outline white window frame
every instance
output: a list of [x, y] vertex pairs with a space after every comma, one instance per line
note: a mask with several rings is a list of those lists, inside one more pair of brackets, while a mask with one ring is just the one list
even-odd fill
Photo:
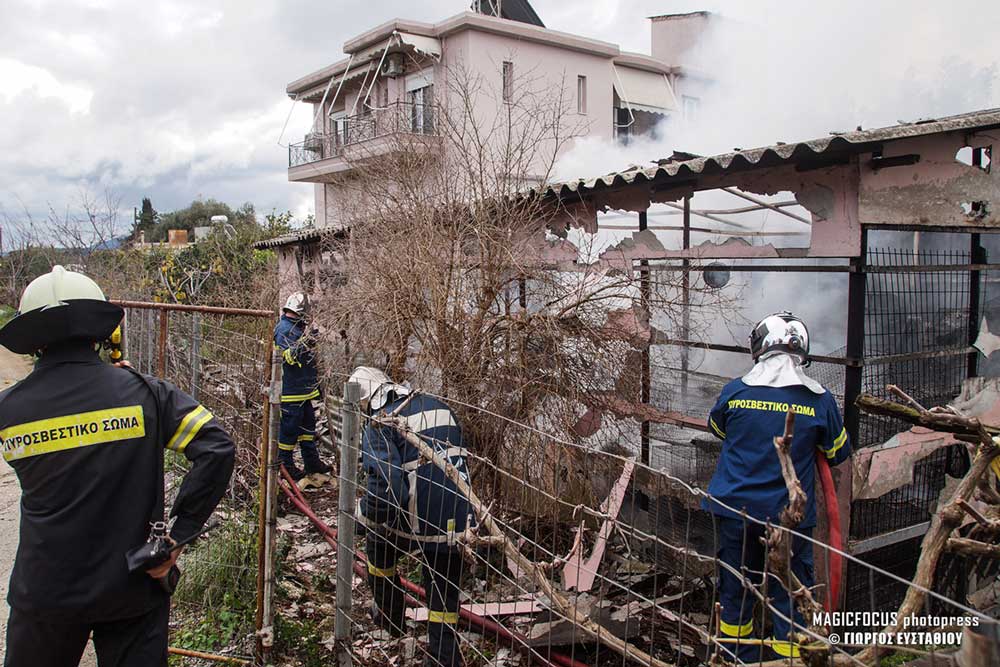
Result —
[[347, 143], [348, 132], [346, 119], [348, 114], [346, 109], [333, 112], [329, 115], [331, 134], [336, 135], [336, 145], [343, 145]]
[[583, 115], [587, 115], [587, 77], [584, 75], [578, 75], [577, 80], [577, 113]]
[[685, 121], [694, 121], [700, 111], [700, 98], [694, 96], [682, 95], [681, 100], [683, 117]]
[[502, 66], [502, 101], [507, 104], [512, 103], [514, 83], [514, 63], [511, 61], [503, 61]]

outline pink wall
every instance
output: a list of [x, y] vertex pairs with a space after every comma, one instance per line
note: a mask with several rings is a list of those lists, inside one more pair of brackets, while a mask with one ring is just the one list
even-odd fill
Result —
[[[585, 124], [585, 133], [611, 139], [612, 133], [612, 98], [613, 75], [610, 58], [570, 50], [556, 46], [523, 41], [500, 35], [470, 30], [450, 39], [445, 65], [459, 61], [482, 75], [493, 97], [499, 98], [502, 80], [501, 70], [504, 60], [514, 63], [515, 78], [528, 78], [532, 80], [532, 87], [540, 92], [564, 89], [571, 123], [578, 121]], [[587, 115], [577, 116], [576, 86], [579, 75], [586, 76], [588, 93]], [[482, 95], [480, 114], [487, 115], [493, 110], [487, 108], [493, 101]]]

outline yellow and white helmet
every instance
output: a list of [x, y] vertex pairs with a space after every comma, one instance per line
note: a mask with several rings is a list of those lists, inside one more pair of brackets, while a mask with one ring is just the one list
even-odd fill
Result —
[[304, 293], [300, 292], [296, 292], [289, 295], [289, 296], [286, 300], [282, 310], [289, 311], [299, 316], [301, 316], [307, 312], [308, 308], [308, 301]]
[[349, 379], [350, 383], [358, 383], [361, 387], [361, 404], [364, 409], [369, 409], [373, 411], [381, 409], [388, 401], [390, 394], [394, 394], [397, 398], [411, 393], [410, 388], [393, 382], [384, 372], [376, 368], [364, 366], [359, 366], [354, 370]]
[[18, 354], [32, 354], [56, 342], [71, 340], [98, 342], [107, 339], [121, 322], [124, 312], [122, 308], [108, 302], [101, 288], [89, 277], [56, 265], [51, 271], [35, 279], [27, 286], [22, 294], [17, 315], [0, 330], [0, 344]]

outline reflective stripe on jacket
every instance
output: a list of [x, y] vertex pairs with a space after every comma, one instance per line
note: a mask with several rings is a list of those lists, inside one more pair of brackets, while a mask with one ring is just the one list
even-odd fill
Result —
[[[836, 465], [849, 458], [851, 447], [838, 406], [830, 391], [818, 395], [801, 385], [783, 387], [753, 386], [736, 379], [726, 385], [709, 416], [709, 428], [723, 441], [721, 455], [708, 489], [709, 495], [739, 512], [744, 509], [754, 518], [777, 520], [788, 501], [787, 489], [772, 440], [783, 433], [786, 415], [789, 407], [796, 413], [791, 454], [797, 475], [807, 496], [805, 516], [800, 525], [803, 529], [816, 525], [815, 480], [815, 456], [825, 456], [831, 465]], [[705, 498], [701, 506], [718, 515], [739, 519], [739, 515]]]
[[[464, 532], [472, 510], [468, 501], [439, 467], [421, 458], [417, 449], [394, 428], [369, 424], [364, 430], [362, 446], [363, 467], [367, 475], [367, 494], [360, 503], [360, 514], [367, 526], [378, 525], [397, 535], [423, 541], [446, 541], [451, 534]], [[415, 433], [451, 463], [467, 482], [469, 477], [461, 430], [448, 406], [437, 398], [417, 393], [402, 408], [397, 416], [404, 418]], [[391, 414], [410, 397], [403, 397], [387, 404], [379, 414]]]
[[169, 515], [176, 518], [170, 534], [179, 541], [200, 530], [228, 486], [235, 456], [235, 445], [209, 410], [171, 384], [102, 362], [90, 344], [72, 344], [45, 351], [32, 374], [0, 395], [0, 448], [6, 461], [14, 468], [22, 489], [19, 544], [8, 597], [12, 608], [53, 621], [96, 622], [140, 616], [162, 602], [164, 594], [158, 584], [144, 573], [128, 574], [124, 553], [146, 542], [160, 484], [164, 447], [191, 461]]
[[283, 315], [276, 325], [274, 333], [274, 344], [276, 349], [281, 351], [283, 363], [282, 368], [282, 402], [300, 402], [319, 397], [316, 358], [305, 332], [305, 323], [300, 319], [294, 319]]

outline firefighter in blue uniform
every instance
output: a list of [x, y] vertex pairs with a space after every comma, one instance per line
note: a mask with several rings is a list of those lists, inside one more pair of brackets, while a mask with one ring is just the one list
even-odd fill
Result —
[[[815, 481], [815, 456], [825, 456], [832, 466], [847, 460], [852, 450], [833, 394], [805, 374], [803, 367], [808, 362], [809, 336], [805, 324], [789, 312], [780, 312], [764, 318], [751, 331], [749, 342], [755, 365], [749, 373], [727, 384], [709, 415], [709, 428], [723, 441], [720, 459], [702, 506], [716, 516], [719, 533], [718, 559], [760, 585], [766, 555], [760, 539], [764, 534], [764, 526], [741, 518], [739, 511], [760, 520], [777, 522], [789, 499], [772, 439], [782, 434], [787, 410], [791, 407], [796, 413], [791, 453], [795, 469], [807, 497], [805, 516], [795, 532], [810, 538], [816, 522]], [[779, 614], [772, 614], [773, 636], [762, 651], [760, 646], [741, 644], [731, 645], [741, 663], [798, 655], [798, 647], [789, 636], [790, 625], [786, 618], [793, 618], [799, 629], [806, 624], [791, 602], [787, 592], [776, 579], [768, 581], [767, 593]], [[719, 567], [722, 635], [732, 638], [754, 637], [753, 610], [756, 598], [732, 571]], [[805, 586], [814, 585], [813, 545], [802, 537], [793, 537], [791, 569]]]
[[[287, 299], [274, 332], [274, 345], [282, 354], [283, 363], [282, 370], [281, 419], [278, 444], [280, 461], [296, 481], [314, 473], [327, 474], [331, 467], [321, 461], [315, 439], [316, 420], [312, 400], [319, 397], [317, 368], [313, 337], [307, 330], [307, 301], [303, 293], [293, 293]], [[297, 446], [301, 449], [304, 471], [296, 466], [293, 455]]]
[[8, 597], [12, 609], [7, 629], [6, 667], [77, 667], [89, 637], [93, 637], [99, 664], [120, 667], [166, 667], [170, 598], [158, 582], [175, 562], [179, 549], [162, 566], [130, 575], [124, 554], [148, 541], [151, 521], [163, 521], [163, 450], [167, 447], [192, 461], [171, 510], [170, 536], [176, 543], [197, 534], [225, 492], [234, 465], [235, 444], [208, 410], [167, 382], [100, 361], [98, 344], [109, 337], [122, 319], [123, 309], [106, 301], [102, 290], [88, 277], [56, 267], [26, 287], [16, 316], [0, 332], [0, 343], [15, 353], [38, 355], [33, 373], [0, 395], [0, 450], [17, 475], [22, 490], [19, 541]]
[[[402, 634], [404, 626], [404, 594], [396, 568], [399, 555], [419, 550], [423, 560], [423, 579], [428, 595], [428, 627], [429, 649], [425, 667], [459, 667], [462, 663], [455, 629], [459, 618], [459, 597], [462, 560], [454, 538], [466, 530], [472, 510], [468, 501], [439, 467], [421, 458], [418, 451], [394, 428], [370, 424], [363, 431], [362, 450], [363, 468], [367, 476], [367, 493], [359, 504], [358, 519], [367, 529], [368, 580], [377, 608], [376, 618], [382, 628], [397, 636]], [[358, 367], [349, 379], [362, 385], [362, 411], [372, 415], [396, 414], [407, 422], [410, 429], [451, 463], [465, 480], [469, 479], [461, 430], [448, 406], [436, 398], [411, 391], [408, 387], [393, 382], [377, 368]]]

